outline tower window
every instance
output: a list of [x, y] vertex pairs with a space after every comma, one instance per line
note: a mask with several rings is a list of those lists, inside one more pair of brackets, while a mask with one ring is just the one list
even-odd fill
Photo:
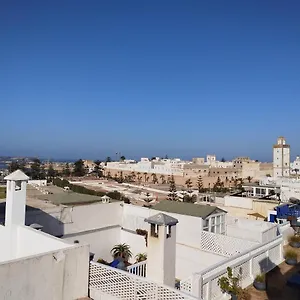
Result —
[[165, 237], [170, 238], [171, 236], [171, 226], [168, 226], [167, 229], [167, 236]]
[[16, 181], [15, 184], [15, 191], [20, 191], [21, 189], [21, 181]]
[[157, 225], [153, 224], [151, 224], [151, 236], [154, 237], [158, 237], [158, 235], [159, 227]]

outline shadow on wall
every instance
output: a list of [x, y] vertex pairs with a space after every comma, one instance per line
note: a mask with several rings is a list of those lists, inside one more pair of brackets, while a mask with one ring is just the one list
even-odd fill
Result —
[[293, 300], [300, 300], [300, 280], [298, 287], [292, 286], [287, 285], [287, 281], [292, 275], [298, 274], [300, 279], [300, 263], [293, 267], [285, 264], [285, 261], [280, 269], [276, 264], [274, 264], [268, 257], [259, 262], [260, 266], [261, 273], [265, 273], [266, 266], [273, 266], [274, 268], [266, 274], [266, 291], [267, 299], [272, 300], [282, 300], [286, 299]]
[[[36, 223], [42, 226], [43, 226], [42, 231], [49, 234], [61, 238], [64, 234], [64, 225], [60, 220], [49, 214], [45, 212], [40, 209], [36, 208], [26, 205], [25, 225], [30, 225]], [[0, 203], [0, 222], [3, 226], [5, 223], [5, 211], [6, 203], [4, 202], [5, 203]]]

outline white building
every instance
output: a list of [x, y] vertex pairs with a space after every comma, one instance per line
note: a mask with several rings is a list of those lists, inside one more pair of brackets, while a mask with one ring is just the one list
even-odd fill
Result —
[[294, 162], [291, 162], [290, 166], [290, 170], [291, 174], [293, 174], [298, 175], [300, 171], [300, 156], [296, 156], [296, 158]]
[[275, 178], [278, 177], [289, 177], [290, 173], [290, 145], [286, 144], [286, 141], [284, 137], [279, 137], [277, 140], [277, 145], [276, 143], [273, 147], [273, 175]]
[[0, 299], [18, 300], [20, 299], [29, 300], [51, 300], [55, 299], [62, 300], [73, 300], [88, 295], [89, 249], [89, 245], [85, 244], [75, 245], [59, 239], [32, 228], [25, 225], [26, 185], [29, 178], [22, 172], [18, 170], [4, 178], [7, 180], [7, 193], [5, 215], [5, 226], [0, 226], [1, 253], [0, 258], [0, 278], [1, 282], [0, 293]]
[[171, 174], [176, 175], [183, 175], [183, 167], [187, 163], [178, 159], [156, 159], [152, 161], [147, 158], [141, 158], [140, 162], [108, 162], [104, 169], [109, 170], [123, 171], [127, 171], [139, 173], [149, 173], [171, 175]]
[[[270, 270], [283, 261], [282, 249], [283, 237], [277, 234], [277, 224], [249, 220], [228, 216], [224, 210], [212, 206], [168, 201], [160, 203], [151, 209], [118, 202], [110, 203], [101, 203], [79, 206], [56, 206], [48, 211], [31, 211], [26, 214], [26, 223], [37, 223], [43, 226], [43, 231], [61, 236], [63, 241], [47, 234], [25, 226], [25, 202], [27, 177], [21, 171], [7, 176], [7, 204], [5, 226], [0, 226], [1, 252], [0, 277], [2, 284], [0, 288], [0, 299], [17, 300], [35, 300], [46, 299], [71, 300], [86, 296], [89, 287], [90, 295], [94, 300], [129, 300], [136, 299], [169, 300], [179, 299], [198, 300], [217, 300], [223, 295], [217, 284], [218, 279], [225, 274], [228, 266], [233, 268], [233, 272], [242, 272], [241, 286], [244, 288], [252, 283], [256, 275]], [[111, 250], [115, 245], [122, 243], [129, 244], [133, 255], [131, 259], [132, 264], [124, 271], [91, 261], [89, 275], [89, 244], [96, 261], [99, 257], [111, 262]], [[135, 256], [139, 253], [148, 253], [148, 260], [135, 264]], [[175, 278], [180, 279], [180, 291], [174, 288]], [[137, 229], [146, 231], [146, 236], [138, 234]]]

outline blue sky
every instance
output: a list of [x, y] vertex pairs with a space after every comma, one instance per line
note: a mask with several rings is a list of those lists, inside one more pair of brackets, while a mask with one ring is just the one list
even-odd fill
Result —
[[28, 1], [2, 1], [0, 5], [0, 89], [1, 109], [0, 154], [25, 155], [58, 158], [103, 158], [116, 152], [132, 157], [163, 155], [189, 157], [215, 153], [220, 157], [231, 158], [237, 155], [247, 155], [256, 159], [271, 160], [272, 146], [278, 135], [284, 135], [292, 146], [292, 155], [300, 154], [299, 123], [300, 77], [300, 1], [259, 1], [133, 1], [129, 0], [111, 1]]

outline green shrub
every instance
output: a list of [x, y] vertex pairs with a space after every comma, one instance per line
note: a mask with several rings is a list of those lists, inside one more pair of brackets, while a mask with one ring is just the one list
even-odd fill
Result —
[[293, 235], [289, 237], [289, 242], [292, 243], [300, 243], [300, 236]]
[[296, 252], [293, 250], [290, 249], [286, 251], [285, 254], [285, 259], [297, 259], [297, 252]]
[[265, 275], [263, 272], [262, 274], [258, 274], [255, 278], [255, 281], [262, 283], [266, 282], [265, 281]]

